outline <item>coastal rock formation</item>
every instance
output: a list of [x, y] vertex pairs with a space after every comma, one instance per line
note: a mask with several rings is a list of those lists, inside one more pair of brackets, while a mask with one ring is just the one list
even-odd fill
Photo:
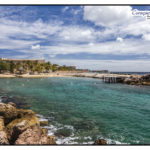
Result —
[[8, 145], [9, 144], [7, 136], [7, 133], [4, 131], [0, 131], [0, 145]]
[[2, 145], [8, 144], [7, 133], [5, 131], [4, 120], [2, 116], [0, 116], [0, 144], [4, 144]]
[[129, 77], [124, 79], [123, 83], [131, 85], [150, 85], [150, 75], [148, 74], [146, 75], [141, 75], [143, 76], [136, 75], [132, 75]]
[[52, 145], [56, 144], [55, 141], [50, 139], [47, 135], [43, 133], [41, 128], [38, 126], [34, 126], [29, 128], [28, 129], [21, 134], [20, 134], [18, 138], [15, 142], [15, 144], [20, 144], [18, 145], [22, 144], [27, 145], [34, 144], [38, 145], [37, 144], [39, 145], [48, 144], [46, 145], [50, 144], [54, 144]]
[[0, 118], [0, 131], [3, 131], [5, 127], [4, 126], [4, 119], [1, 115]]
[[7, 123], [16, 118], [17, 116], [17, 112], [16, 107], [15, 107], [11, 104], [0, 103], [0, 116], [3, 116], [4, 118], [4, 122]]
[[40, 126], [48, 126], [49, 125], [48, 121], [40, 121]]
[[[15, 104], [10, 102], [11, 103], [6, 104], [4, 103], [0, 103], [0, 144], [13, 144], [11, 145], [18, 144], [26, 144], [24, 145], [31, 144], [48, 144], [46, 145], [52, 144], [56, 144], [55, 140], [54, 139], [51, 135], [50, 138], [47, 134], [47, 129], [44, 129], [40, 127], [40, 123], [38, 117], [37, 119], [36, 113], [30, 110], [18, 109], [16, 109], [16, 105]], [[47, 124], [48, 122], [44, 123]]]
[[17, 126], [21, 125], [19, 124], [24, 125], [24, 128], [28, 126], [28, 127], [36, 125], [39, 125], [39, 121], [37, 117], [35, 116], [37, 115], [30, 115], [26, 114], [28, 115], [23, 116], [20, 118], [15, 119], [9, 123], [6, 127], [8, 133], [8, 137], [11, 141], [15, 138], [14, 137], [18, 136], [15, 134], [20, 134], [20, 132], [16, 132]]
[[103, 139], [99, 139], [95, 141], [94, 144], [95, 145], [107, 145], [107, 142]]

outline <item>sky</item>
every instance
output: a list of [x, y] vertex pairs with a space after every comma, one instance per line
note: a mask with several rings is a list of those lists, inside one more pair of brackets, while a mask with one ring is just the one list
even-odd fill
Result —
[[133, 15], [133, 10], [150, 10], [150, 6], [85, 6], [87, 5], [79, 6], [63, 6], [59, 5], [55, 6], [48, 6], [0, 6], [0, 57], [3, 57], [15, 59], [41, 59], [62, 65], [74, 65], [78, 68], [98, 70], [106, 69], [110, 71], [133, 71], [150, 72], [150, 19], [146, 19], [146, 17]]

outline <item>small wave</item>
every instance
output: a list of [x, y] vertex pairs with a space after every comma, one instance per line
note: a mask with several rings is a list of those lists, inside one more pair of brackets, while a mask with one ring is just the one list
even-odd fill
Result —
[[[59, 123], [55, 123], [55, 125], [44, 126], [43, 128], [46, 128], [48, 131], [48, 135], [50, 136], [54, 136], [55, 138], [55, 140], [58, 145], [61, 144], [59, 145], [64, 144], [71, 144], [69, 145], [76, 144], [93, 144], [93, 141], [91, 141], [92, 139], [90, 136], [84, 137], [84, 140], [90, 140], [86, 142], [82, 142], [80, 143], [76, 141], [80, 139], [80, 137], [75, 136], [74, 131], [75, 131], [73, 126], [69, 125], [64, 125]], [[64, 136], [56, 136], [55, 134], [58, 130], [63, 129], [65, 129], [63, 128], [71, 130], [71, 135], [66, 137]], [[48, 117], [48, 119], [43, 116], [44, 115], [37, 114], [37, 118], [38, 117], [40, 121], [48, 121], [49, 119]]]
[[124, 143], [119, 141], [106, 138], [101, 137], [103, 138], [101, 139], [105, 139], [107, 142], [107, 144], [112, 144], [123, 145], [121, 144], [129, 145], [129, 143]]
[[[62, 144], [71, 144], [69, 145], [76, 144], [81, 144], [90, 145], [94, 143], [92, 140], [93, 139], [89, 136], [83, 138], [83, 140], [87, 141], [86, 142], [77, 142], [78, 140], [80, 141], [80, 138], [82, 137], [79, 137], [75, 136], [75, 130], [73, 126], [69, 125], [64, 125], [56, 122], [55, 125], [52, 124], [48, 126], [44, 126], [43, 128], [46, 128], [48, 131], [48, 135], [50, 136], [54, 136], [55, 138], [56, 143], [61, 145]], [[71, 135], [66, 137], [64, 136], [56, 136], [55, 134], [58, 130], [63, 129], [65, 128], [71, 130]], [[130, 143], [124, 143], [116, 140], [108, 139], [110, 138], [105, 138], [101, 136], [100, 137], [101, 139], [105, 139], [107, 142], [107, 144], [115, 144], [119, 145], [123, 144], [127, 145]], [[43, 115], [37, 114], [37, 118], [38, 117], [40, 121], [48, 121], [49, 119], [49, 117], [45, 118]]]

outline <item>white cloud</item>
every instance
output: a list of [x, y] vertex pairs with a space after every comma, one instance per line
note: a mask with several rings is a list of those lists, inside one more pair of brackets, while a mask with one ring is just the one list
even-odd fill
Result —
[[[104, 32], [103, 30], [104, 37], [108, 38], [108, 37], [112, 36], [112, 35], [117, 37], [118, 35], [124, 37], [127, 35], [132, 35], [137, 36], [141, 35], [143, 36], [149, 34], [150, 30], [150, 21], [143, 17], [139, 16], [140, 17], [134, 16], [132, 14], [132, 7], [130, 6], [85, 6], [84, 9], [84, 20], [87, 20], [94, 23], [95, 25], [100, 26], [104, 26], [105, 28]], [[148, 38], [144, 38], [142, 39], [146, 39]]]
[[95, 39], [96, 39], [95, 32], [92, 28], [83, 27], [81, 26], [82, 27], [78, 26], [66, 26], [68, 27], [63, 27], [61, 32], [58, 33], [58, 35], [62, 40], [65, 39], [67, 41], [86, 42], [91, 41]]
[[32, 44], [31, 49], [40, 49], [40, 45], [38, 44], [37, 45], [33, 45]]
[[149, 41], [150, 41], [150, 34], [146, 34], [142, 36], [143, 39]]
[[132, 10], [131, 12], [132, 8], [129, 6], [85, 6], [84, 9], [84, 19], [92, 22], [96, 25], [107, 26], [118, 25], [124, 23], [126, 23], [126, 21], [130, 21], [133, 17], [132, 14]]
[[[96, 29], [88, 26], [82, 25], [64, 25], [61, 21], [45, 22], [40, 19], [36, 21], [32, 22], [18, 21], [13, 21], [9, 19], [3, 18], [0, 19], [0, 32], [1, 30], [0, 39], [0, 49], [7, 49], [26, 53], [28, 57], [36, 56], [39, 57], [44, 57], [45, 53], [47, 55], [55, 56], [58, 54], [88, 53], [93, 54], [112, 54], [116, 55], [135, 54], [141, 55], [145, 54], [150, 55], [150, 49], [149, 51], [150, 43], [149, 44], [150, 36], [150, 22], [142, 17], [143, 18], [138, 18], [130, 15], [131, 9], [133, 9], [129, 6], [116, 6], [112, 7], [108, 6], [84, 6], [84, 19], [91, 21], [97, 25], [102, 25], [106, 27], [102, 30]], [[141, 35], [143, 38], [126, 38], [127, 34], [137, 36]], [[30, 50], [33, 49], [38, 49], [38, 53], [35, 51]], [[42, 46], [42, 42], [46, 42], [46, 45]]]
[[116, 41], [123, 42], [123, 39], [120, 37], [119, 36], [116, 40]]

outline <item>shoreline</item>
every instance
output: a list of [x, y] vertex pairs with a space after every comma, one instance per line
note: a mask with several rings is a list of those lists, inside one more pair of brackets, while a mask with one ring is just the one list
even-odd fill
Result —
[[93, 73], [85, 72], [87, 73], [72, 72], [74, 73], [66, 72], [64, 73], [60, 72], [56, 72], [54, 73], [46, 73], [33, 75], [29, 74], [20, 74], [22, 75], [14, 74], [0, 74], [0, 79], [3, 78], [41, 78], [58, 77], [76, 77], [93, 78], [101, 79], [106, 83], [117, 83], [133, 85], [143, 85], [150, 86], [150, 74], [140, 75], [134, 74], [128, 75], [130, 74], [120, 74], [106, 73], [100, 74], [102, 73]]
[[113, 74], [107, 73], [103, 74], [99, 73], [77, 73], [79, 72], [75, 73], [61, 73], [57, 72], [59, 73], [51, 73], [47, 74], [47, 73], [33, 75], [29, 74], [20, 74], [22, 75], [14, 74], [0, 74], [0, 78], [40, 78], [55, 77], [82, 77], [93, 78], [97, 78], [102, 79], [105, 75], [106, 77], [109, 76], [126, 77], [130, 77], [132, 75], [121, 74], [123, 75], [119, 74]]
[[[55, 130], [53, 132], [53, 128], [57, 128], [51, 124], [43, 115], [38, 114], [30, 109], [26, 109], [18, 108], [16, 103], [12, 102], [12, 101], [7, 103], [2, 101], [0, 103], [0, 145], [67, 145], [65, 144], [72, 145], [82, 145], [86, 144], [91, 145], [105, 145], [107, 144], [106, 140], [102, 139], [97, 139], [94, 143], [94, 141], [79, 143], [78, 143], [73, 140], [78, 139], [78, 138], [71, 135], [66, 137], [62, 135], [58, 132], [58, 138], [55, 134]], [[68, 128], [68, 129], [72, 128], [72, 126], [66, 125], [64, 126]], [[56, 131], [60, 129], [59, 127]], [[60, 137], [59, 138], [59, 134], [60, 134]], [[85, 139], [87, 138], [86, 136]]]

